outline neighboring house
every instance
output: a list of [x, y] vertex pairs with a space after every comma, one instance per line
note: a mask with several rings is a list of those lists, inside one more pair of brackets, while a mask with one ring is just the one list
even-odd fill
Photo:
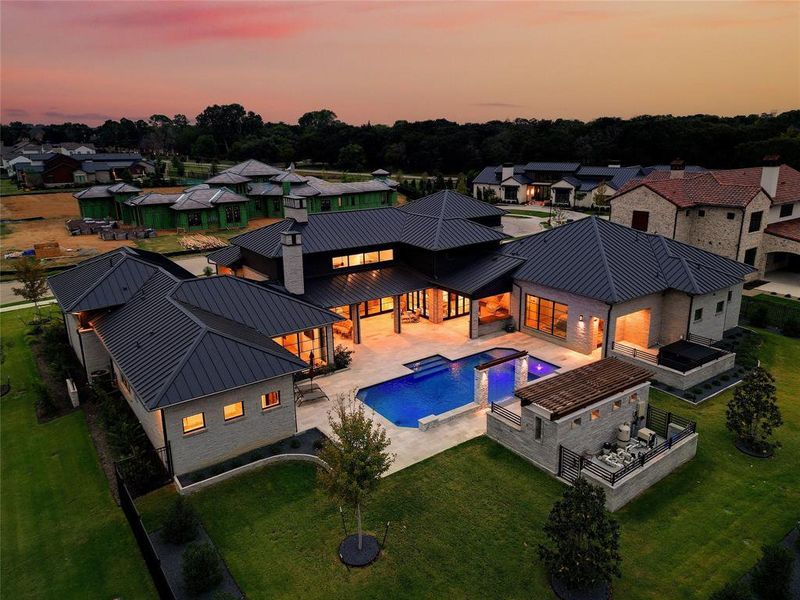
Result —
[[591, 166], [581, 166], [572, 174], [565, 177], [551, 186], [551, 195], [550, 200], [554, 205], [589, 208], [593, 206], [603, 207], [607, 206], [608, 200], [611, 196], [633, 178], [642, 176], [644, 170], [639, 166], [622, 167], [618, 166], [599, 167]]
[[80, 155], [95, 154], [96, 150], [93, 144], [88, 143], [65, 142], [54, 144], [35, 144], [25, 141], [8, 147], [3, 146], [1, 154], [2, 160], [2, 168], [9, 177], [15, 173], [14, 164], [33, 166], [41, 166], [43, 157], [48, 157], [55, 153], [60, 153], [66, 155]]
[[510, 163], [506, 163], [500, 166], [484, 168], [473, 180], [473, 194], [477, 197], [493, 192], [499, 202], [523, 204], [533, 202], [547, 203], [551, 198], [551, 186], [564, 178], [575, 173], [580, 167], [580, 163], [574, 162], [530, 162], [524, 165], [514, 165]]
[[245, 227], [248, 222], [248, 199], [224, 187], [214, 188], [202, 184], [177, 193], [161, 193], [149, 192], [126, 198], [120, 206], [120, 218], [127, 224], [156, 229], [175, 229], [186, 231], [212, 229], [238, 228]]
[[78, 201], [81, 218], [88, 219], [103, 219], [107, 218], [122, 219], [125, 201], [141, 193], [141, 189], [126, 183], [119, 183], [111, 185], [104, 185], [94, 186], [73, 194]]
[[315, 367], [329, 363], [333, 353], [331, 326], [341, 317], [269, 288], [232, 277], [197, 278], [163, 256], [131, 248], [118, 248], [49, 278], [49, 284], [62, 310], [69, 341], [90, 379], [109, 371], [165, 464], [178, 476], [288, 437], [296, 432], [293, 374], [308, 368], [313, 351]]
[[685, 172], [680, 163], [674, 163], [670, 171], [655, 171], [642, 178], [631, 181], [610, 199], [612, 221], [643, 231], [663, 235], [750, 265], [755, 268], [750, 278], [761, 278], [770, 272], [783, 269], [793, 272], [800, 272], [800, 172], [778, 162], [777, 157], [770, 157], [763, 167], [693, 173]]
[[611, 357], [533, 382], [514, 391], [518, 402], [516, 406], [506, 404], [487, 413], [487, 436], [527, 459], [550, 474], [572, 483], [580, 476], [605, 490], [607, 509], [615, 511], [692, 458], [696, 452], [697, 442], [696, 423], [650, 406], [648, 400], [652, 373], [648, 370]]
[[51, 152], [46, 154], [36, 155], [21, 155], [8, 161], [20, 184], [29, 187], [62, 187], [86, 183], [112, 183], [121, 180], [125, 173], [133, 179], [139, 178], [146, 174], [155, 172], [153, 164], [145, 160], [137, 153], [91, 153], [68, 155], [58, 152]]
[[305, 198], [307, 210], [312, 213], [391, 206], [397, 203], [397, 183], [388, 178], [389, 173], [383, 170], [372, 172], [373, 180], [363, 182], [333, 183], [314, 177], [305, 177], [296, 173], [293, 164], [285, 171], [252, 159], [229, 168], [205, 181], [212, 187], [224, 186], [249, 197], [248, 214], [250, 218], [268, 217], [279, 218], [284, 217], [282, 197], [292, 195]]

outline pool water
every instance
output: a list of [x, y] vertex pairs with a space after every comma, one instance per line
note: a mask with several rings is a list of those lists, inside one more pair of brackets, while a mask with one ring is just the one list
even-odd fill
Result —
[[[493, 349], [452, 361], [437, 355], [406, 364], [413, 373], [359, 390], [357, 396], [360, 400], [396, 425], [404, 427], [418, 427], [418, 420], [429, 415], [438, 415], [473, 401], [474, 397], [474, 368], [478, 365], [518, 352], [510, 348], [493, 348]], [[489, 402], [496, 402], [513, 397], [515, 359], [488, 369], [489, 387]], [[550, 374], [559, 367], [530, 356], [528, 360], [528, 381]]]

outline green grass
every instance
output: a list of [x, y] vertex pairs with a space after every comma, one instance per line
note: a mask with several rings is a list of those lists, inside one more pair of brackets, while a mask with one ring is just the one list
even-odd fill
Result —
[[3, 368], [3, 378], [11, 377], [12, 391], [0, 401], [2, 443], [2, 532], [0, 543], [2, 562], [0, 569], [4, 598], [126, 598], [156, 598], [156, 593], [136, 543], [121, 510], [114, 502], [90, 438], [83, 412], [78, 411], [45, 424], [37, 424], [31, 385], [38, 378], [30, 350], [26, 344], [23, 321], [32, 319], [32, 310], [22, 310], [0, 315], [7, 358]]
[[[27, 300], [22, 300], [14, 301], [6, 303], [0, 304], [0, 308], [3, 308], [25, 304], [31, 303]], [[52, 300], [53, 296], [48, 296], [42, 299], [42, 301]]]
[[[484, 437], [464, 444], [386, 478], [366, 514], [366, 527], [382, 535], [384, 522], [392, 521], [385, 554], [369, 569], [348, 571], [337, 561], [336, 548], [342, 536], [341, 521], [330, 500], [316, 487], [313, 468], [299, 464], [276, 466], [242, 476], [191, 496], [191, 500], [238, 582], [249, 598], [442, 598], [553, 598], [536, 554], [543, 523], [563, 486], [530, 464]], [[714, 590], [744, 574], [759, 558], [761, 543], [778, 541], [796, 522], [800, 500], [800, 403], [800, 375], [793, 363], [800, 352], [800, 342], [767, 333], [761, 359], [778, 378], [779, 400], [786, 423], [777, 433], [784, 446], [771, 461], [753, 460], [736, 451], [724, 427], [724, 413], [731, 391], [696, 407], [654, 392], [654, 404], [697, 420], [700, 437], [697, 457], [616, 514], [621, 526], [623, 578], [615, 583], [615, 597], [628, 599], [705, 598]], [[139, 501], [149, 527], [157, 528], [172, 495], [165, 490]]]
[[754, 297], [757, 300], [781, 306], [787, 306], [795, 309], [800, 308], [800, 301], [794, 299], [781, 296], [766, 294], [759, 294]]
[[545, 211], [528, 210], [518, 209], [504, 209], [509, 215], [530, 216], [534, 217], [547, 218], [551, 216], [549, 212]]

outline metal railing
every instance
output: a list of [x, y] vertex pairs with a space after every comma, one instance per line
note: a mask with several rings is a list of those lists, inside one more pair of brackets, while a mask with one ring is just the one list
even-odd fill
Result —
[[504, 407], [493, 402], [490, 402], [490, 412], [494, 413], [518, 426], [521, 426], [521, 416], [514, 413], [508, 409]]
[[[666, 438], [664, 442], [640, 454], [630, 463], [617, 470], [611, 470], [600, 463], [592, 461], [563, 446], [559, 446], [559, 476], [568, 481], [573, 482], [579, 477], [582, 471], [586, 471], [613, 486], [632, 473], [643, 467], [648, 463], [669, 450], [676, 444], [696, 432], [696, 423], [684, 417], [653, 407], [648, 406], [647, 420], [646, 425], [662, 437]], [[669, 425], [674, 423], [684, 429], [672, 435], [668, 435]]]
[[612, 342], [612, 350], [624, 355], [628, 356], [648, 362], [652, 364], [658, 364], [658, 352], [654, 353], [649, 351], [643, 350], [624, 344], [617, 342]]
[[699, 344], [708, 346], [712, 346], [716, 341], [708, 337], [698, 335], [690, 332], [687, 336], [687, 341], [693, 342]]

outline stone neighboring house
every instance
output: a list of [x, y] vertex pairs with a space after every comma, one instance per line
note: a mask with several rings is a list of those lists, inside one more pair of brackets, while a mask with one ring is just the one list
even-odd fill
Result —
[[90, 381], [109, 372], [168, 469], [177, 476], [210, 465], [290, 436], [296, 432], [294, 374], [307, 368], [312, 358], [316, 367], [329, 363], [333, 353], [331, 325], [342, 318], [278, 291], [233, 277], [197, 278], [161, 255], [125, 247], [85, 261], [47, 280], [61, 308], [69, 340]]
[[642, 178], [630, 182], [610, 199], [612, 221], [640, 230], [665, 236], [753, 266], [752, 279], [768, 277], [770, 272], [785, 270], [792, 273], [800, 272], [800, 172], [778, 161], [777, 157], [767, 157], [763, 167], [690, 173], [685, 171], [680, 161], [674, 162], [670, 171], [655, 171]]
[[698, 439], [695, 422], [649, 406], [650, 371], [614, 358], [606, 358], [576, 369], [542, 378], [515, 391], [516, 402], [492, 407], [487, 416], [487, 436], [528, 460], [551, 475], [572, 483], [580, 476], [605, 490], [607, 509], [615, 511], [695, 456]]
[[253, 218], [265, 217], [284, 218], [283, 196], [292, 195], [304, 198], [307, 212], [314, 213], [394, 206], [397, 202], [397, 182], [390, 179], [388, 171], [376, 170], [371, 181], [334, 183], [310, 176], [302, 176], [295, 172], [294, 163], [284, 170], [251, 159], [233, 166], [206, 180], [205, 183], [213, 187], [225, 186], [249, 198], [248, 217]]

